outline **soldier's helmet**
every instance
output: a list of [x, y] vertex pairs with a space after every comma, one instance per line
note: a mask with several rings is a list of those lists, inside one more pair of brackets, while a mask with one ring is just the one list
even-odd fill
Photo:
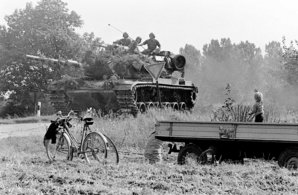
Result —
[[128, 38], [129, 36], [127, 32], [124, 32], [123, 34], [123, 38]]
[[142, 38], [138, 36], [137, 38], [136, 36], [136, 40], [139, 44], [142, 40]]
[[152, 31], [149, 35], [150, 38], [155, 38], [154, 32], [153, 34]]

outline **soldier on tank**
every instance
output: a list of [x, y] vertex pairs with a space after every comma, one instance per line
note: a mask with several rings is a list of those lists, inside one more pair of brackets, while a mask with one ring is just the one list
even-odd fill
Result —
[[131, 39], [129, 37], [128, 33], [124, 32], [123, 34], [123, 38], [113, 42], [113, 44], [117, 44], [123, 46], [127, 46], [128, 47], [131, 43]]
[[155, 39], [155, 35], [152, 33], [149, 34], [149, 39], [145, 40], [141, 45], [140, 43], [140, 46], [145, 45], [147, 45], [147, 49], [141, 52], [144, 54], [149, 55], [153, 53], [159, 53], [161, 45], [160, 45], [159, 41]]
[[129, 46], [128, 52], [131, 54], [134, 54], [139, 53], [139, 50], [137, 46], [140, 44], [142, 39], [140, 39], [142, 38], [138, 36], [135, 40], [133, 40]]

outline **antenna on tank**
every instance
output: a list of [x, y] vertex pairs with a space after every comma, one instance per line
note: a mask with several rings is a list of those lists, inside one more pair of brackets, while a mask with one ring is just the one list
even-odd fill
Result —
[[124, 32], [119, 29], [116, 27], [110, 24], [107, 25], [109, 26], [115, 30], [123, 34]]
[[[119, 32], [123, 34], [124, 32], [118, 28], [110, 24], [108, 24], [108, 26]], [[144, 49], [145, 49], [142, 45], [141, 47]], [[132, 39], [130, 36], [128, 37], [131, 39]]]

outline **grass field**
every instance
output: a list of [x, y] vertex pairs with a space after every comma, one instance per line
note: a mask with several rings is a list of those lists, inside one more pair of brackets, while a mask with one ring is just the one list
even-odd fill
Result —
[[40, 116], [42, 117], [30, 116], [32, 117], [18, 118], [2, 119], [0, 119], [0, 124], [10, 124], [23, 123], [21, 124], [26, 123], [30, 123], [45, 122], [49, 122], [51, 120], [52, 116]]
[[[203, 116], [197, 114], [184, 114], [167, 111], [153, 111], [135, 118], [131, 117], [115, 118], [110, 117], [98, 118], [93, 127], [109, 135], [115, 142], [120, 152], [120, 165], [87, 164], [82, 159], [76, 158], [72, 161], [59, 161], [52, 163], [48, 163], [42, 143], [42, 136], [24, 137], [11, 137], [0, 140], [0, 194], [97, 194], [298, 194], [298, 172], [279, 168], [276, 162], [251, 159], [247, 159], [243, 165], [224, 163], [217, 165], [202, 165], [198, 166], [194, 164], [182, 166], [176, 164], [176, 154], [168, 155], [164, 150], [162, 163], [150, 164], [144, 160], [143, 153], [148, 137], [153, 130], [156, 119], [207, 120]], [[78, 136], [81, 125], [78, 121], [73, 120], [74, 127], [72, 131]]]

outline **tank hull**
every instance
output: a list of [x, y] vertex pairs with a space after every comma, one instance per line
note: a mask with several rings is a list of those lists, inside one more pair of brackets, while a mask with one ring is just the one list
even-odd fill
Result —
[[[159, 97], [157, 91], [156, 80], [146, 81], [120, 80], [112, 87], [114, 88], [108, 90], [99, 87], [95, 89], [87, 89], [89, 88], [64, 91], [51, 91], [50, 100], [56, 111], [60, 110], [67, 113], [70, 109], [79, 111], [83, 111], [91, 107], [104, 113], [112, 112], [127, 113], [135, 115], [139, 112], [144, 112], [150, 108], [155, 107], [159, 107]], [[170, 79], [160, 79], [158, 84], [160, 95], [160, 102], [162, 108], [170, 107], [176, 110], [189, 110], [193, 108], [195, 104], [197, 93], [197, 88], [191, 83], [175, 81], [175, 83]]]

